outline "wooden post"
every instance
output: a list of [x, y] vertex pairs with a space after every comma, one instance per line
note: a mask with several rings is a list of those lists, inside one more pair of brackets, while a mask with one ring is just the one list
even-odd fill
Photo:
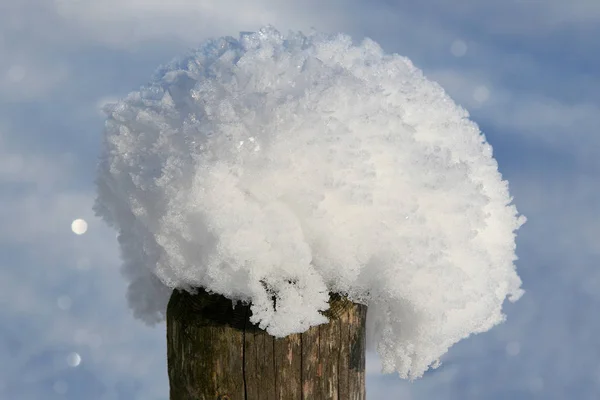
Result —
[[350, 301], [336, 294], [330, 295], [330, 309], [326, 314], [330, 319], [330, 323], [310, 328], [307, 332], [277, 339], [250, 323], [250, 306], [238, 304], [234, 309], [232, 302], [225, 297], [200, 290], [195, 296], [183, 291], [175, 290], [172, 294], [167, 311], [168, 368], [171, 400], [350, 400], [365, 400], [365, 326], [367, 307]]

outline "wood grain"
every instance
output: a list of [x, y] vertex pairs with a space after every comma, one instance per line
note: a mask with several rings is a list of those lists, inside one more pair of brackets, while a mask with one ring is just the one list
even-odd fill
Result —
[[197, 294], [174, 290], [167, 309], [167, 350], [171, 400], [330, 400], [365, 400], [365, 327], [367, 306], [353, 303], [342, 296], [333, 293], [330, 297], [330, 309], [325, 313], [330, 319], [329, 323], [314, 327], [301, 334], [296, 334], [283, 338], [275, 338], [249, 322], [250, 308], [247, 304], [234, 307], [231, 301], [219, 295], [210, 294], [199, 288]]

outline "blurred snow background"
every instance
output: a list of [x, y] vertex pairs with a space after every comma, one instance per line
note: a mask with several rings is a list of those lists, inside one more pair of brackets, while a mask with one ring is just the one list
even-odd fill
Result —
[[435, 399], [596, 399], [600, 394], [600, 323], [595, 316], [600, 303], [599, 245], [600, 221], [599, 157], [600, 102], [597, 93], [600, 86], [600, 3], [582, 0], [570, 2], [469, 1], [356, 1], [254, 2], [252, 7], [236, 2], [177, 1], [166, 3], [135, 0], [88, 1], [1, 0], [0, 5], [0, 255], [0, 399], [167, 399], [167, 385], [163, 327], [150, 329], [132, 318], [125, 299], [126, 284], [119, 273], [119, 256], [114, 233], [93, 216], [94, 177], [103, 121], [100, 106], [145, 84], [155, 68], [208, 37], [256, 29], [269, 22], [284, 29], [343, 31], [358, 39], [369, 35], [387, 51], [405, 55], [468, 109], [488, 139], [521, 213], [529, 218], [517, 237], [519, 273], [527, 292], [518, 303], [505, 305], [509, 321], [488, 332], [458, 343], [444, 358], [442, 366], [411, 385], [394, 375], [380, 375], [376, 359], [368, 358], [368, 393], [371, 398]]

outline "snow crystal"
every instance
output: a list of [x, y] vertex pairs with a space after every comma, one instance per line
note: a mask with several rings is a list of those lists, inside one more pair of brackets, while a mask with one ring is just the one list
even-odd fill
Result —
[[252, 320], [273, 335], [284, 336], [324, 322], [329, 292], [338, 292], [369, 305], [368, 339], [377, 345], [385, 372], [397, 371], [402, 377], [418, 378], [455, 343], [473, 333], [486, 331], [503, 320], [502, 305], [506, 297], [514, 301], [521, 295], [520, 280], [515, 271], [515, 230], [525, 221], [517, 212], [487, 142], [465, 110], [456, 105], [439, 85], [430, 81], [405, 57], [387, 54], [368, 38], [357, 46], [345, 35], [289, 33], [285, 36], [269, 26], [257, 32], [207, 41], [200, 49], [160, 69], [151, 83], [107, 108], [104, 146], [99, 169], [96, 212], [118, 230], [125, 275], [130, 281], [128, 299], [136, 315], [151, 323], [162, 320], [171, 288], [193, 290], [199, 286], [237, 301], [251, 302]]

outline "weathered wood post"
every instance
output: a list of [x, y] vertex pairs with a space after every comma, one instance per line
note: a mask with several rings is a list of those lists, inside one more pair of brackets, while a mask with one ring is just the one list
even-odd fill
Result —
[[234, 308], [232, 302], [223, 296], [199, 290], [198, 294], [192, 295], [184, 291], [175, 290], [172, 294], [167, 311], [168, 368], [171, 400], [305, 400], [312, 399], [365, 400], [365, 327], [367, 307], [350, 301], [336, 294], [330, 295], [330, 310], [325, 314], [331, 319], [328, 324], [313, 327], [304, 333], [277, 339], [250, 323], [250, 306], [238, 305]]

